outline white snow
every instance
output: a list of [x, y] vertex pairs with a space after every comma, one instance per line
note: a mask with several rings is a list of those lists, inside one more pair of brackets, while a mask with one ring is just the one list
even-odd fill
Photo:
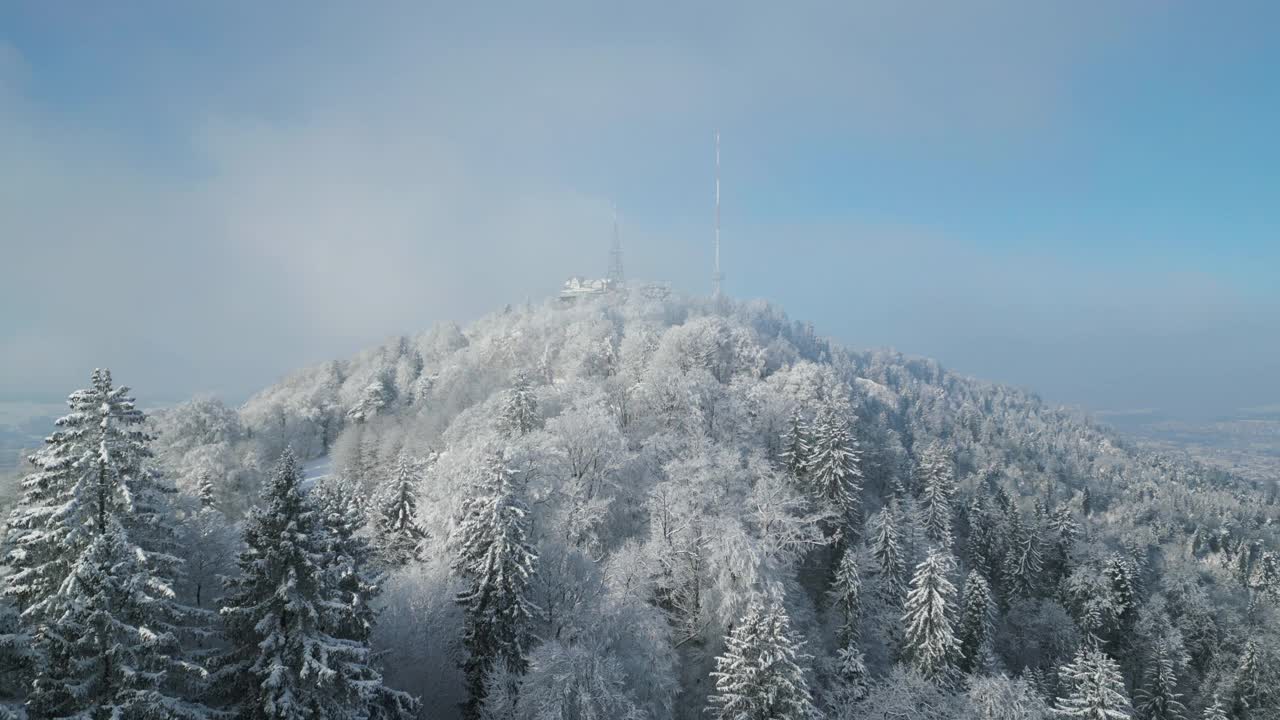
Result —
[[301, 486], [304, 490], [309, 489], [315, 485], [316, 483], [332, 474], [332, 458], [328, 455], [321, 456], [302, 463], [302, 470], [303, 478]]

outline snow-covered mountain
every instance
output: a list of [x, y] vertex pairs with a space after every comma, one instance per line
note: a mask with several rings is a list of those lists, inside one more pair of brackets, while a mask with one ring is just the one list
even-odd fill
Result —
[[[158, 456], [180, 486], [194, 495], [203, 483], [232, 521], [254, 503], [263, 478], [287, 446], [362, 509], [376, 539], [391, 507], [422, 533], [413, 555], [389, 566], [375, 639], [389, 683], [421, 696], [430, 718], [485, 712], [485, 717], [704, 717], [799, 717], [815, 708], [833, 717], [1047, 717], [1051, 707], [1080, 718], [1102, 706], [1154, 718], [1201, 716], [1217, 698], [1238, 717], [1274, 716], [1280, 582], [1273, 488], [1135, 449], [1074, 411], [1048, 406], [1029, 392], [955, 375], [931, 360], [841, 348], [766, 303], [610, 295], [506, 308], [465, 328], [446, 325], [291, 375], [234, 411], [211, 399], [198, 399], [156, 416]], [[761, 688], [770, 688], [791, 715], [758, 712]], [[488, 591], [508, 600], [485, 607]]]

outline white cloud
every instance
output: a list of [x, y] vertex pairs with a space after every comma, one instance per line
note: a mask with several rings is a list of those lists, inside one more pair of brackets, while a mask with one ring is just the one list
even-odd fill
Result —
[[[89, 109], [46, 100], [50, 90], [13, 49], [0, 44], [0, 236], [8, 266], [0, 290], [0, 396], [34, 389], [56, 395], [82, 381], [80, 363], [127, 366], [140, 390], [170, 395], [210, 389], [241, 395], [299, 364], [341, 355], [390, 333], [416, 331], [440, 319], [467, 319], [509, 301], [551, 293], [564, 275], [604, 269], [611, 200], [621, 201], [630, 274], [666, 277], [692, 289], [705, 284], [709, 229], [707, 139], [713, 126], [784, 148], [819, 137], [868, 136], [898, 143], [1010, 153], [1069, 115], [1075, 74], [1135, 33], [1155, 5], [1111, 7], [988, 2], [952, 6], [879, 1], [770, 5], [659, 3], [607, 9], [593, 3], [483, 8], [421, 5], [333, 6], [297, 13], [266, 5], [192, 9], [180, 32], [201, 32], [191, 53], [138, 31], [127, 49], [103, 38], [172, 13], [144, 5], [73, 18], [42, 10], [107, 65], [94, 75], [120, 84], [115, 104], [130, 103], [134, 125], [100, 125]], [[732, 218], [731, 285], [771, 296], [840, 330], [843, 306], [880, 313], [855, 344], [908, 344], [953, 321], [957, 308], [999, 309], [973, 321], [993, 329], [1022, 327], [1031, 312], [1086, 328], [1094, 315], [1122, 305], [1112, 291], [1119, 286], [1138, 299], [1125, 322], [1158, 320], [1165, 297], [1185, 310], [1184, 282], [1140, 282], [1081, 267], [1065, 273], [1050, 260], [993, 254], [974, 264], [975, 245], [903, 220], [888, 228], [843, 216], [754, 227], [740, 214]], [[812, 296], [813, 258], [822, 258], [817, 276], [838, 279], [839, 296]], [[737, 144], [731, 162], [748, 165], [753, 149]], [[935, 304], [934, 318], [921, 318], [918, 297]], [[884, 250], [886, 236], [909, 249]], [[747, 172], [771, 172], [759, 159]]]

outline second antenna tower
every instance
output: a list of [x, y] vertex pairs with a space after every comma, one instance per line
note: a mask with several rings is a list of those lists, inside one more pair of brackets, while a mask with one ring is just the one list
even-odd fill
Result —
[[718, 130], [714, 134], [715, 142], [715, 220], [714, 243], [714, 266], [712, 278], [715, 298], [721, 297], [723, 276], [720, 265], [720, 136]]

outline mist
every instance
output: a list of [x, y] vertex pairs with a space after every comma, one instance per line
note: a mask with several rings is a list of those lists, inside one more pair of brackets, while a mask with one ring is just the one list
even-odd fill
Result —
[[53, 402], [104, 365], [154, 403], [211, 391], [236, 402], [299, 366], [348, 355], [389, 335], [420, 331], [440, 321], [467, 321], [516, 301], [549, 296], [568, 275], [605, 273], [613, 203], [618, 204], [629, 276], [664, 281], [692, 294], [710, 291], [713, 129], [722, 133], [724, 267], [731, 296], [765, 298], [852, 348], [887, 347], [934, 358], [966, 374], [1032, 388], [1051, 401], [1100, 409], [1153, 408], [1205, 416], [1280, 400], [1280, 292], [1277, 287], [1276, 86], [1256, 72], [1279, 59], [1264, 22], [1240, 23], [1225, 10], [1140, 2], [1116, 8], [990, 3], [917, 12], [898, 3], [778, 5], [646, 4], [618, 14], [586, 3], [482, 10], [423, 6], [225, 5], [181, 12], [156, 2], [116, 10], [14, 5], [0, 12], [0, 258], [0, 398]]

